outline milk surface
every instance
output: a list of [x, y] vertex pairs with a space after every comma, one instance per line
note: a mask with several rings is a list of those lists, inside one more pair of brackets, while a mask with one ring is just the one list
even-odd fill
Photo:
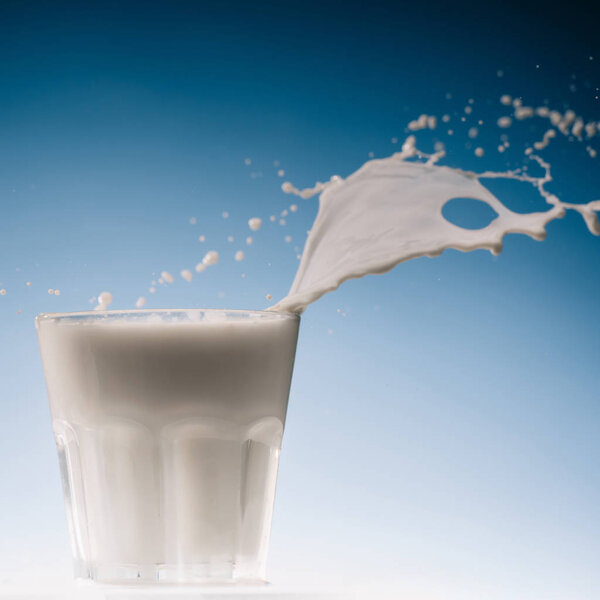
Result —
[[43, 315], [36, 319], [64, 485], [78, 575], [103, 580], [130, 578], [147, 582], [210, 579], [239, 580], [264, 578], [264, 563], [274, 497], [275, 482], [297, 337], [299, 318], [289, 314], [231, 311], [132, 311], [120, 316], [109, 312], [64, 316]]

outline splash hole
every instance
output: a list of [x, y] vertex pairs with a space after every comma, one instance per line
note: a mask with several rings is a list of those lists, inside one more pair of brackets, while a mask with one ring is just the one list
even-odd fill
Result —
[[478, 199], [457, 197], [451, 199], [442, 207], [442, 214], [445, 219], [452, 224], [465, 229], [473, 230], [482, 229], [488, 226], [499, 215], [488, 204]]

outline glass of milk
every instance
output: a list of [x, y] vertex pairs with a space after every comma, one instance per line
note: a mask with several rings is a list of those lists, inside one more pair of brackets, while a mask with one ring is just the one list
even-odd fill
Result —
[[58, 452], [76, 576], [103, 582], [176, 583], [263, 583], [279, 458], [300, 319], [297, 314], [263, 311], [193, 310], [131, 310], [39, 315], [36, 322]]

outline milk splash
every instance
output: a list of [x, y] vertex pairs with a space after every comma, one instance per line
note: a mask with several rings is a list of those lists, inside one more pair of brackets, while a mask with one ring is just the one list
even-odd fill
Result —
[[[466, 252], [478, 249], [486, 249], [497, 255], [501, 250], [503, 237], [510, 233], [525, 234], [537, 240], [544, 240], [546, 223], [564, 216], [566, 210], [579, 211], [591, 233], [600, 236], [600, 226], [596, 212], [600, 210], [600, 199], [583, 205], [563, 202], [545, 189], [546, 184], [551, 181], [550, 165], [538, 156], [528, 154], [545, 172], [538, 178], [519, 171], [474, 173], [436, 164], [445, 152], [428, 155], [417, 151], [414, 136], [410, 136], [399, 153], [383, 159], [370, 160], [347, 178], [333, 177], [329, 182], [316, 184], [313, 188], [300, 190], [288, 183], [282, 186], [284, 191], [305, 198], [320, 194], [319, 211], [306, 243], [300, 264], [290, 291], [286, 297], [273, 306], [271, 310], [301, 312], [311, 303], [349, 279], [387, 272], [399, 263], [418, 257], [435, 257], [450, 248]], [[525, 214], [512, 212], [482, 184], [481, 180], [500, 178], [529, 182], [550, 206], [549, 211]], [[453, 198], [469, 198], [487, 203], [498, 215], [490, 224], [480, 230], [466, 230], [447, 221], [442, 214], [443, 206]]]
[[[433, 155], [417, 150], [415, 134], [423, 130], [434, 130], [448, 125], [454, 118], [466, 123], [466, 117], [446, 114], [439, 117], [423, 114], [406, 125], [407, 138], [401, 151], [386, 158], [370, 160], [345, 179], [337, 176], [306, 189], [298, 189], [287, 181], [281, 186], [284, 192], [308, 199], [320, 194], [318, 214], [302, 252], [295, 246], [294, 251], [300, 262], [293, 284], [287, 296], [272, 306], [270, 310], [301, 312], [311, 303], [349, 279], [386, 272], [398, 264], [416, 257], [435, 257], [450, 248], [466, 252], [477, 249], [486, 249], [497, 255], [501, 250], [504, 236], [510, 233], [525, 234], [537, 240], [544, 239], [546, 225], [571, 210], [581, 214], [591, 234], [600, 235], [598, 216], [600, 200], [582, 204], [566, 203], [549, 191], [546, 186], [552, 181], [550, 164], [539, 155], [561, 135], [570, 142], [584, 143], [591, 159], [597, 157], [597, 150], [590, 145], [600, 132], [600, 121], [586, 121], [572, 110], [552, 110], [547, 105], [535, 107], [523, 105], [522, 99], [505, 94], [499, 98], [500, 106], [510, 114], [498, 115], [492, 122], [502, 133], [497, 150], [502, 154], [510, 147], [507, 131], [517, 123], [534, 118], [546, 122], [538, 138], [524, 150], [526, 160], [542, 173], [538, 176], [530, 175], [527, 167], [509, 171], [473, 172], [438, 164], [445, 155], [444, 145], [438, 138]], [[483, 182], [490, 179], [516, 180], [531, 185], [548, 205], [548, 211], [526, 214], [514, 213], [484, 186]], [[468, 198], [486, 203], [497, 215], [487, 227], [477, 230], [466, 230], [446, 220], [441, 211], [452, 198]], [[258, 237], [266, 226], [284, 226], [298, 212], [298, 204], [292, 204], [277, 216], [248, 218], [247, 228]], [[199, 274], [221, 262], [218, 250], [209, 250], [193, 269]], [[158, 291], [158, 285], [173, 285], [176, 279], [167, 271], [162, 271], [157, 279], [154, 273], [148, 292], [153, 295]], [[99, 294], [96, 310], [107, 310], [112, 300], [110, 292]], [[466, 134], [470, 140], [478, 139], [483, 121], [477, 120], [477, 126], [469, 127]], [[250, 256], [239, 248], [231, 257], [237, 262], [246, 261]], [[185, 281], [192, 282], [194, 275], [191, 269], [182, 269], [179, 274]], [[473, 149], [475, 157], [481, 157], [492, 149], [479, 146]], [[245, 236], [248, 254], [254, 241], [254, 236]], [[470, 99], [463, 112], [470, 116], [474, 101]], [[146, 298], [142, 296], [135, 302], [138, 309], [146, 305]], [[454, 128], [446, 132], [457, 142]], [[285, 235], [282, 240], [291, 245], [292, 236]], [[221, 215], [226, 221], [230, 214], [224, 210]], [[206, 235], [199, 235], [198, 241], [206, 242]], [[54, 289], [48, 292], [54, 296], [60, 293]], [[271, 294], [266, 294], [267, 302], [272, 300]], [[392, 145], [400, 141], [394, 136]], [[230, 235], [227, 241], [238, 239]], [[284, 175], [281, 168], [276, 175]], [[197, 223], [195, 216], [189, 223]]]

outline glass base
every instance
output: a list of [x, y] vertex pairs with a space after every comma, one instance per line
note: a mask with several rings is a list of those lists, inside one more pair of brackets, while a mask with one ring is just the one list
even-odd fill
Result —
[[268, 585], [267, 580], [241, 576], [233, 563], [214, 564], [202, 563], [186, 565], [152, 564], [147, 565], [137, 564], [89, 564], [77, 561], [74, 565], [74, 574], [77, 579], [85, 579], [104, 584], [133, 585], [152, 585], [156, 584], [175, 585], [186, 585], [184, 584], [215, 586], [225, 585], [264, 586]]

